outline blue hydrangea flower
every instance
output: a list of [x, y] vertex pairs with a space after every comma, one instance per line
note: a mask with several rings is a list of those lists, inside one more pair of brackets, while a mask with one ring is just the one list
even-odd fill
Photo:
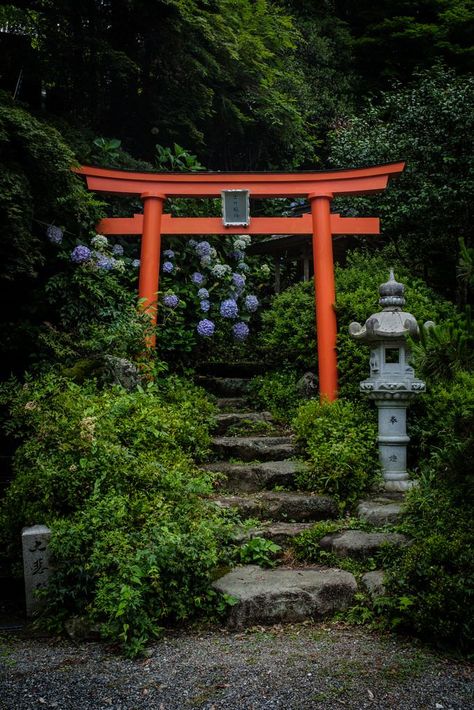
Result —
[[259, 301], [257, 297], [254, 295], [248, 295], [245, 299], [245, 305], [246, 309], [250, 312], [254, 312], [258, 309], [259, 305]]
[[231, 251], [230, 257], [236, 261], [241, 261], [244, 257], [245, 255], [243, 251], [241, 250], [236, 250], [232, 252]]
[[249, 333], [249, 329], [245, 322], [239, 322], [233, 325], [233, 334], [235, 339], [242, 341], [248, 337]]
[[173, 269], [174, 271], [174, 266], [172, 262], [168, 261], [165, 261], [163, 264], [162, 269], [164, 273], [172, 273]]
[[98, 268], [105, 271], [109, 271], [113, 269], [115, 265], [116, 260], [106, 255], [100, 254], [96, 260], [96, 264]]
[[199, 299], [208, 299], [209, 297], [209, 293], [207, 289], [203, 288], [201, 288], [200, 290], [199, 288], [198, 295], [197, 293]]
[[245, 273], [250, 271], [250, 267], [245, 262], [241, 262], [236, 266], [237, 271]]
[[77, 245], [73, 250], [70, 257], [72, 262], [77, 263], [83, 263], [89, 260], [91, 256], [91, 250], [87, 246], [83, 245]]
[[208, 312], [210, 308], [210, 301], [205, 299], [200, 302], [200, 307], [201, 311], [206, 312]]
[[188, 242], [188, 244], [191, 248], [195, 248], [197, 244], [196, 240], [192, 239], [191, 238]]
[[115, 244], [112, 249], [113, 254], [117, 256], [123, 256], [124, 252], [124, 250], [123, 246], [119, 244]]
[[211, 256], [205, 256], [200, 259], [200, 263], [202, 267], [205, 267], [210, 265], [212, 260], [211, 261]]
[[132, 262], [132, 267], [137, 268], [141, 267], [140, 266], [140, 259], [134, 259]]
[[200, 257], [210, 256], [211, 250], [211, 246], [208, 241], [203, 241], [196, 244], [195, 248], [196, 254]]
[[175, 308], [178, 306], [179, 302], [179, 297], [174, 294], [167, 294], [169, 295], [165, 295], [164, 300], [163, 298], [164, 305], [170, 308]]
[[233, 273], [232, 277], [232, 281], [235, 286], [238, 290], [242, 290], [244, 288], [245, 284], [245, 276], [242, 275], [238, 273]]
[[175, 256], [174, 250], [168, 249], [163, 252], [164, 256], [168, 258], [169, 259], [173, 259]]
[[199, 272], [194, 272], [191, 276], [191, 280], [194, 284], [198, 285], [202, 284], [202, 283], [204, 279], [203, 275]]
[[197, 325], [197, 331], [200, 336], [205, 337], [209, 337], [213, 335], [215, 330], [215, 324], [211, 321], [207, 319], [202, 319]]
[[232, 319], [237, 317], [238, 313], [238, 307], [237, 302], [233, 299], [226, 299], [221, 303], [220, 308], [220, 313], [222, 317]]
[[57, 245], [61, 244], [63, 237], [63, 233], [62, 229], [58, 227], [50, 224], [47, 228], [46, 233], [48, 240], [52, 243]]

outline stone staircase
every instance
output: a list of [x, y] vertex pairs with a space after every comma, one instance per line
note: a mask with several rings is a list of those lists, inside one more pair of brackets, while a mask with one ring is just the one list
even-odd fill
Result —
[[[221, 474], [219, 488], [216, 492], [215, 503], [222, 508], [235, 510], [243, 521], [250, 518], [260, 522], [253, 527], [236, 530], [236, 542], [243, 543], [254, 537], [266, 538], [287, 549], [298, 534], [311, 528], [317, 521], [337, 519], [338, 508], [331, 497], [296, 491], [295, 476], [304, 463], [297, 458], [291, 432], [278, 429], [268, 412], [252, 411], [245, 398], [248, 378], [201, 378], [199, 383], [216, 396], [219, 410], [213, 444], [214, 460], [201, 467]], [[255, 565], [238, 566], [215, 582], [213, 588], [236, 599], [229, 613], [229, 625], [239, 628], [250, 625], [297, 622], [347, 609], [353, 602], [358, 586], [353, 574], [342, 569], [311, 565], [284, 564], [292, 555], [284, 555], [275, 569], [264, 569]], [[385, 543], [404, 545], [408, 542], [404, 536], [389, 532], [366, 532], [362, 530], [347, 530], [323, 536], [319, 543], [320, 547], [339, 557], [349, 557], [362, 561], [374, 555]], [[376, 526], [392, 524], [399, 518], [401, 501], [393, 498], [380, 497], [361, 502], [358, 508], [359, 518]], [[363, 575], [361, 582], [369, 594], [381, 594], [383, 573], [379, 571]]]

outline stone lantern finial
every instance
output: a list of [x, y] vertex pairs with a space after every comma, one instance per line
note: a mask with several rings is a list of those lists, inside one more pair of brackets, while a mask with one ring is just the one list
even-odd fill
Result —
[[404, 291], [405, 289], [403, 284], [396, 282], [394, 274], [394, 270], [390, 268], [390, 273], [389, 280], [378, 288], [380, 296], [379, 303], [384, 309], [400, 308], [405, 305]]

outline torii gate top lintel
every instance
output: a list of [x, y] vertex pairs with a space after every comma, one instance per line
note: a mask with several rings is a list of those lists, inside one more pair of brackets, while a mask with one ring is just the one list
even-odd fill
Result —
[[[84, 166], [72, 170], [86, 177], [89, 189], [101, 192], [141, 196], [144, 206], [144, 213], [128, 218], [105, 218], [98, 224], [98, 231], [107, 234], [138, 234], [142, 235], [139, 283], [139, 295], [155, 324], [157, 316], [157, 298], [159, 282], [161, 234], [174, 234], [312, 234], [315, 283], [319, 378], [321, 397], [332, 400], [337, 396], [337, 381], [335, 292], [332, 238], [333, 234], [379, 234], [379, 219], [359, 217], [350, 218], [331, 213], [330, 208], [332, 198], [337, 195], [358, 195], [382, 190], [387, 186], [389, 179], [401, 173], [406, 165], [403, 161], [376, 166], [324, 171], [282, 172], [164, 172], [155, 173], [135, 172]], [[247, 190], [251, 198], [303, 197], [309, 199], [312, 213], [296, 217], [255, 217], [245, 226], [228, 226], [216, 217], [184, 218], [163, 214], [163, 206], [166, 198], [206, 198], [219, 197], [225, 190]]]
[[153, 173], [118, 170], [84, 166], [73, 170], [86, 177], [89, 189], [104, 192], [131, 194], [153, 193], [170, 197], [218, 197], [222, 190], [237, 189], [247, 189], [253, 198], [296, 197], [306, 197], [312, 194], [361, 194], [384, 189], [387, 185], [389, 178], [402, 172], [405, 165], [403, 161], [370, 167], [323, 171], [283, 172], [165, 172]]

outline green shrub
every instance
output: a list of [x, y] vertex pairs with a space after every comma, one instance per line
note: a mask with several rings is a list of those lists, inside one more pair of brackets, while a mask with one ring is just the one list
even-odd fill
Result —
[[301, 406], [293, 422], [293, 426], [298, 442], [308, 458], [308, 469], [297, 473], [297, 484], [304, 489], [332, 494], [344, 503], [353, 503], [362, 495], [370, 490], [379, 479], [379, 470], [377, 446], [377, 430], [375, 412], [366, 406], [341, 399], [333, 403], [323, 403], [313, 400]]
[[275, 420], [281, 422], [289, 422], [296, 412], [297, 408], [301, 401], [301, 397], [298, 392], [297, 387], [299, 376], [296, 372], [289, 371], [287, 372], [272, 372], [252, 378], [249, 385], [248, 396], [249, 400], [256, 406], [262, 409], [270, 411]]
[[208, 426], [214, 411], [202, 391], [175, 378], [129, 394], [119, 387], [99, 391], [92, 382], [81, 386], [50, 374], [36, 381], [28, 378], [23, 386], [11, 384], [3, 388], [3, 399], [10, 402], [9, 432], [20, 437], [21, 443], [14, 457], [15, 477], [0, 508], [1, 545], [13, 561], [19, 558], [18, 543], [22, 526], [42, 522], [52, 528], [51, 548], [54, 556], [54, 574], [46, 595], [48, 624], [58, 629], [67, 618], [76, 615], [100, 626], [103, 636], [119, 641], [126, 652], [134, 656], [167, 619], [184, 619], [208, 604], [212, 596], [209, 585], [212, 571], [219, 561], [221, 542], [228, 532], [221, 515], [205, 498], [212, 492], [212, 476], [196, 469], [192, 459], [204, 457], [209, 445]]
[[[356, 320], [362, 323], [373, 313], [380, 310], [378, 288], [388, 277], [389, 267], [394, 267], [397, 279], [406, 285], [407, 308], [419, 321], [433, 320], [439, 323], [454, 315], [454, 306], [437, 296], [421, 279], [413, 277], [399, 261], [391, 249], [386, 248], [375, 253], [356, 251], [350, 252], [345, 266], [336, 266], [336, 303], [338, 326], [338, 339], [337, 343], [340, 395], [353, 398], [359, 396], [359, 382], [367, 377], [369, 368], [369, 352], [367, 347], [355, 342], [348, 332], [349, 323]], [[270, 309], [263, 314], [260, 348], [267, 361], [282, 366], [286, 364], [299, 369], [317, 370], [317, 352], [315, 326], [314, 288], [312, 282], [301, 282], [289, 288], [274, 298]]]

